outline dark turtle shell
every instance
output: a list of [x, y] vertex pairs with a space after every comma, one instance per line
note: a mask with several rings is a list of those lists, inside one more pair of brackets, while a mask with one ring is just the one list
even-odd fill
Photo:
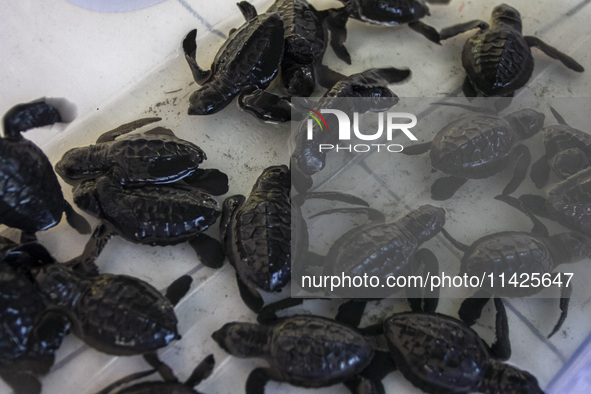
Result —
[[[233, 98], [246, 89], [266, 88], [277, 74], [283, 56], [284, 42], [284, 30], [283, 21], [277, 13], [267, 13], [259, 15], [252, 15], [250, 9], [245, 12], [248, 19], [245, 24], [233, 31], [218, 51], [214, 59], [211, 69], [211, 78], [201, 82], [203, 86], [190, 97], [189, 115], [202, 115], [216, 113], [228, 105]], [[191, 32], [184, 41], [185, 53], [194, 53], [193, 44], [195, 33]]]
[[532, 75], [534, 62], [530, 48], [520, 31], [506, 25], [500, 27], [493, 25], [490, 29], [477, 33], [466, 41], [462, 54], [462, 64], [475, 91], [486, 96], [511, 96], [514, 91], [524, 86]]
[[115, 170], [120, 184], [137, 183], [166, 183], [176, 181], [192, 174], [206, 158], [206, 154], [197, 145], [168, 134], [136, 134], [112, 141], [104, 142], [84, 147], [77, 147], [66, 152], [55, 168], [57, 173], [68, 182], [74, 182], [78, 180], [96, 177]]
[[373, 356], [373, 349], [361, 334], [354, 329], [329, 319], [313, 316], [294, 316], [286, 319], [275, 325], [270, 332], [268, 360], [273, 368], [280, 374], [283, 380], [292, 384], [305, 387], [322, 387], [345, 381], [363, 370], [370, 362]]
[[569, 227], [591, 235], [591, 167], [578, 172], [559, 183], [549, 190], [546, 204], [550, 213], [557, 215], [557, 219]]
[[269, 13], [278, 13], [283, 21], [285, 30], [285, 39], [284, 60], [289, 60], [304, 64], [310, 64], [323, 55], [327, 45], [326, 33], [316, 13], [316, 10], [305, 0], [277, 0], [271, 5], [267, 11]]
[[444, 127], [435, 137], [431, 145], [430, 154], [431, 163], [434, 168], [455, 176], [472, 179], [486, 178], [499, 172], [506, 167], [511, 158], [511, 152], [519, 138], [505, 119], [496, 116], [478, 115], [471, 115], [457, 120]]
[[419, 246], [437, 234], [443, 227], [445, 220], [445, 210], [429, 205], [425, 205], [410, 213], [397, 222], [372, 224], [356, 227], [346, 233], [335, 242], [327, 256], [325, 266], [325, 274], [369, 275], [383, 278], [401, 275], [409, 272], [411, 261]]
[[8, 264], [0, 263], [0, 324], [2, 328], [0, 332], [0, 366], [5, 363], [14, 362], [26, 356], [31, 349], [32, 333], [37, 319], [45, 309], [45, 305], [41, 296], [37, 291], [35, 285], [25, 277], [19, 274]]
[[349, 15], [354, 18], [369, 23], [390, 26], [408, 23], [420, 19], [429, 14], [429, 9], [423, 0], [340, 0], [344, 5]]
[[221, 213], [219, 204], [213, 197], [193, 186], [176, 183], [161, 185], [148, 185], [137, 187], [124, 187], [107, 177], [102, 177], [97, 180], [88, 180], [75, 187], [73, 192], [74, 202], [83, 210], [93, 215], [106, 220], [114, 229], [117, 234], [133, 242], [152, 245], [172, 245], [184, 242], [194, 238], [214, 224]]
[[457, 393], [482, 392], [481, 386], [490, 363], [489, 351], [479, 336], [470, 328], [460, 321], [441, 314], [411, 313], [400, 313], [388, 318], [384, 323], [384, 329], [390, 351], [396, 365], [401, 372], [409, 381], [422, 390], [431, 393]]
[[0, 138], [0, 223], [31, 233], [42, 231], [57, 225], [60, 221], [65, 208], [65, 203], [59, 182], [47, 157], [35, 144], [19, 135], [19, 138]]
[[140, 354], [156, 350], [179, 338], [176, 318], [173, 307], [166, 297], [150, 285], [136, 278], [123, 275], [103, 274], [90, 278], [85, 278], [60, 265], [47, 265], [35, 271], [35, 282], [49, 305], [63, 311], [71, 319], [73, 332], [91, 347], [109, 354], [122, 355]]
[[[541, 277], [544, 273], [550, 272], [556, 266], [555, 261], [558, 257], [544, 238], [524, 232], [506, 231], [487, 235], [472, 243], [463, 255], [461, 262], [461, 272], [473, 276], [482, 277], [483, 273], [492, 274], [498, 279], [499, 274], [504, 274], [506, 284], [515, 273], [518, 279], [523, 272], [529, 275], [536, 273]], [[485, 280], [483, 288], [494, 294], [511, 297], [521, 297], [537, 293], [541, 289], [533, 287], [520, 287], [506, 286], [502, 287], [496, 281], [494, 287], [489, 287], [491, 281]]]
[[291, 206], [289, 194], [291, 186], [290, 173], [285, 165], [266, 168], [257, 180], [248, 198], [232, 212], [225, 229], [222, 229], [226, 254], [242, 280], [268, 292], [275, 291], [285, 286], [291, 278]]
[[[581, 167], [586, 167], [591, 158], [591, 135], [587, 133], [566, 125], [559, 124], [546, 127], [542, 130], [544, 137], [544, 142], [548, 163], [556, 175], [563, 179], [565, 179], [582, 169]], [[583, 163], [575, 157], [566, 155], [562, 161], [562, 153], [569, 150], [577, 150], [584, 156]]]

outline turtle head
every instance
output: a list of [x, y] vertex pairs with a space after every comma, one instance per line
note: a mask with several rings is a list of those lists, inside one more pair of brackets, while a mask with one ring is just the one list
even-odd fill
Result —
[[513, 7], [506, 4], [501, 4], [494, 8], [492, 12], [492, 21], [493, 25], [504, 25], [512, 27], [520, 32], [522, 31], [522, 21], [521, 16], [518, 10]]
[[483, 381], [483, 386], [492, 392], [533, 393], [531, 394], [543, 393], [535, 376], [526, 371], [522, 370], [507, 364], [505, 364], [493, 359], [487, 371]]
[[551, 238], [552, 242], [557, 246], [559, 246], [562, 253], [560, 260], [560, 263], [575, 263], [587, 258], [591, 258], [591, 238], [583, 233], [572, 231], [574, 232], [567, 232], [554, 235]]
[[291, 178], [290, 171], [286, 165], [280, 165], [278, 166], [272, 166], [265, 169], [261, 175], [257, 180], [253, 189], [257, 189], [262, 188], [268, 190], [272, 190], [276, 189], [283, 190], [289, 190], [291, 183]]
[[236, 322], [232, 322], [226, 324], [221, 328], [213, 333], [212, 337], [225, 351], [234, 356], [243, 358], [254, 357], [260, 357], [266, 354], [268, 350], [268, 341], [269, 339], [267, 327], [256, 324]]
[[558, 176], [563, 180], [580, 171], [591, 166], [588, 158], [584, 151], [578, 148], [570, 148], [559, 151], [551, 160], [550, 165], [551, 167]]
[[506, 119], [514, 130], [518, 135], [520, 139], [526, 139], [531, 137], [537, 133], [542, 129], [544, 123], [545, 115], [537, 111], [530, 109], [523, 109], [512, 113], [507, 116]]

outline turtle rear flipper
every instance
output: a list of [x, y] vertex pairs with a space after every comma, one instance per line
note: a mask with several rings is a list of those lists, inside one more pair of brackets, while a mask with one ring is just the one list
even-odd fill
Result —
[[68, 202], [64, 200], [64, 210], [66, 215], [66, 219], [69, 225], [81, 234], [89, 234], [91, 231], [91, 227], [87, 220], [82, 216], [75, 211], [72, 206]]
[[15, 371], [6, 371], [0, 370], [0, 378], [11, 387], [15, 394], [37, 394], [41, 393], [42, 388], [41, 384], [37, 378], [31, 374], [25, 372]]

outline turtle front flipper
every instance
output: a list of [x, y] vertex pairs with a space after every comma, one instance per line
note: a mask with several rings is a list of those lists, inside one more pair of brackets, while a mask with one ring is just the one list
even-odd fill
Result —
[[542, 188], [548, 183], [550, 171], [550, 167], [546, 155], [543, 155], [539, 160], [532, 164], [532, 167], [530, 175], [531, 180], [532, 180], [537, 188]]
[[562, 326], [567, 316], [568, 309], [571, 293], [572, 295], [572, 287], [566, 287], [566, 286], [561, 289], [561, 295], [559, 304], [561, 312], [559, 319], [554, 327], [552, 331], [547, 338], [552, 337]]
[[96, 260], [114, 233], [107, 229], [107, 225], [102, 221], [95, 229], [86, 244], [84, 250], [81, 255], [64, 263], [64, 265], [71, 268], [75, 271], [84, 275], [94, 276], [98, 275], [99, 270], [95, 263]]
[[466, 183], [468, 179], [454, 176], [448, 176], [437, 179], [433, 184], [431, 188], [431, 197], [433, 200], [440, 201], [446, 200], [452, 197], [457, 191], [462, 186]]
[[237, 3], [237, 5], [239, 8], [244, 17], [247, 21], [251, 20], [257, 17], [257, 13], [256, 9], [253, 5], [246, 1], [242, 1]]
[[422, 35], [429, 40], [434, 43], [441, 45], [441, 41], [439, 32], [433, 27], [422, 22], [418, 20], [408, 23], [409, 27], [416, 32]]
[[[360, 373], [359, 377], [362, 378], [356, 386], [356, 388], [360, 388], [368, 382], [376, 386], [376, 391], [357, 389], [359, 393], [386, 393], [382, 384], [382, 380], [390, 373], [395, 371], [398, 369], [389, 351], [376, 350], [370, 364]], [[356, 392], [349, 386], [349, 381], [343, 382], [352, 392]]]
[[[439, 286], [431, 291], [427, 288], [415, 287], [407, 287], [406, 291], [408, 303], [412, 311], [417, 312], [423, 312], [434, 313], [437, 308], [439, 300]], [[430, 275], [432, 277], [439, 275], [439, 263], [437, 258], [434, 253], [427, 249], [421, 248], [415, 253], [411, 266], [413, 269], [412, 275], [420, 275], [427, 282]]]
[[101, 143], [114, 141], [118, 137], [122, 135], [127, 134], [134, 130], [138, 129], [144, 126], [161, 120], [161, 117], [151, 117], [149, 118], [144, 118], [133, 121], [122, 125], [112, 130], [106, 132], [100, 135], [96, 141], [96, 143]]
[[276, 374], [274, 370], [270, 368], [264, 368], [260, 367], [253, 370], [250, 374], [247, 380], [245, 390], [246, 394], [264, 394], [266, 384], [271, 380], [275, 380], [280, 381], [280, 377]]
[[324, 20], [330, 33], [330, 45], [338, 58], [351, 65], [351, 56], [344, 44], [347, 38], [346, 26], [348, 19], [348, 15], [344, 7], [341, 9], [335, 9], [327, 10]]
[[192, 72], [194, 79], [198, 84], [202, 85], [210, 79], [212, 75], [212, 71], [210, 70], [204, 71], [206, 70], [201, 69], [196, 60], [196, 51], [197, 47], [196, 42], [196, 36], [198, 30], [194, 29], [187, 34], [183, 40], [182, 44], [185, 58]]
[[171, 283], [166, 290], [165, 296], [170, 302], [175, 307], [181, 299], [187, 294], [190, 289], [193, 279], [188, 275], [183, 275]]
[[339, 306], [337, 315], [335, 317], [335, 321], [348, 325], [355, 328], [359, 326], [366, 308], [367, 300], [361, 300], [353, 299], [347, 301]]
[[316, 78], [319, 85], [327, 89], [331, 89], [335, 84], [346, 77], [346, 76], [338, 72], [337, 72], [322, 64], [319, 64], [316, 68]]
[[203, 380], [207, 379], [212, 373], [215, 366], [215, 360], [213, 354], [210, 354], [204, 358], [195, 368], [188, 379], [185, 381], [185, 385], [189, 387], [193, 387], [199, 384]]
[[485, 30], [489, 28], [489, 24], [487, 22], [480, 20], [474, 20], [468, 22], [455, 25], [442, 29], [439, 33], [440, 39], [443, 40], [450, 38], [470, 30], [477, 28], [481, 30]]
[[533, 36], [524, 36], [527, 44], [531, 47], [535, 47], [543, 51], [544, 53], [552, 58], [557, 59], [567, 67], [577, 72], [583, 72], [585, 68], [575, 60], [569, 56], [561, 52], [555, 48], [549, 45], [538, 38]]
[[432, 143], [430, 142], [425, 142], [427, 143], [415, 144], [409, 147], [405, 147], [402, 153], [406, 155], [418, 155], [423, 154], [429, 151], [431, 147]]
[[546, 219], [551, 218], [551, 214], [548, 210], [546, 204], [546, 199], [541, 196], [537, 195], [526, 194], [519, 197], [519, 199], [525, 208], [531, 212], [535, 215], [539, 216]]
[[38, 100], [33, 102], [23, 104], [19, 104], [11, 108], [3, 117], [3, 132], [5, 137], [10, 138], [20, 138], [20, 133], [31, 129], [52, 124], [63, 121], [58, 109], [42, 100]]
[[518, 188], [525, 178], [531, 160], [531, 156], [528, 148], [524, 145], [517, 145], [510, 155], [512, 155], [517, 158], [514, 169], [514, 174], [512, 178], [509, 183], [504, 189], [502, 193], [504, 195], [508, 195], [514, 192]]
[[507, 314], [502, 299], [495, 297], [494, 299], [494, 303], [496, 311], [495, 320], [495, 342], [490, 347], [490, 352], [496, 359], [503, 360], [508, 360], [511, 355], [511, 347], [509, 337], [509, 328]]
[[458, 316], [466, 325], [470, 326], [474, 325], [481, 315], [484, 307], [489, 301], [491, 297], [490, 293], [483, 290], [478, 290], [472, 297], [465, 299], [462, 303], [458, 312]]

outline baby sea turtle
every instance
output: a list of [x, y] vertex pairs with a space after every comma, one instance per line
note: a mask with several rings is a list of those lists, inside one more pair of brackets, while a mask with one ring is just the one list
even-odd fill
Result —
[[[267, 9], [268, 13], [278, 13], [284, 22], [285, 32], [285, 45], [284, 54], [281, 66], [281, 77], [289, 95], [299, 97], [309, 97], [316, 85], [316, 73], [324, 71], [318, 67], [321, 63], [329, 40], [329, 30], [333, 44], [344, 49], [337, 49], [336, 54], [346, 53], [346, 49], [338, 42], [338, 38], [330, 21], [330, 11], [318, 11], [305, 0], [277, 0]], [[341, 59], [351, 64], [350, 57], [340, 55]]]
[[543, 127], [544, 114], [530, 109], [523, 109], [514, 112], [504, 117], [483, 114], [463, 116], [442, 128], [436, 135], [432, 142], [413, 145], [405, 148], [402, 153], [409, 155], [418, 155], [429, 151], [432, 167], [450, 175], [439, 179], [431, 187], [431, 197], [436, 200], [445, 200], [453, 196], [456, 191], [469, 179], [478, 179], [487, 178], [500, 172], [514, 162], [514, 176], [502, 192], [506, 195], [513, 193], [525, 178], [530, 159], [529, 149], [518, 141], [531, 137]]
[[26, 235], [32, 235], [36, 232], [46, 230], [57, 225], [60, 221], [64, 211], [69, 224], [80, 233], [86, 234], [90, 232], [90, 227], [84, 218], [75, 212], [63, 196], [60, 184], [46, 155], [32, 142], [22, 137], [21, 133], [30, 129], [60, 122], [62, 118], [57, 108], [44, 101], [36, 101], [28, 103], [16, 105], [3, 116], [3, 136], [0, 140], [0, 223], [22, 230]]
[[477, 27], [480, 31], [468, 39], [464, 46], [462, 54], [462, 63], [467, 75], [464, 85], [464, 92], [466, 96], [473, 96], [477, 95], [512, 97], [515, 91], [523, 87], [529, 80], [533, 72], [534, 62], [530, 47], [536, 47], [551, 57], [560, 61], [567, 67], [577, 72], [583, 72], [584, 68], [573, 59], [534, 36], [523, 36], [521, 15], [516, 9], [506, 4], [501, 4], [493, 9], [491, 19], [491, 25], [481, 20], [476, 20], [448, 27], [440, 31], [440, 38], [444, 40]]
[[372, 363], [374, 351], [369, 343], [355, 328], [324, 317], [309, 315], [287, 317], [269, 325], [238, 322], [228, 323], [214, 333], [212, 337], [225, 351], [237, 357], [246, 358], [255, 357], [265, 359], [269, 364], [268, 368], [258, 367], [250, 373], [246, 385], [246, 394], [264, 393], [264, 387], [269, 380], [288, 383], [297, 386], [309, 388], [324, 387], [343, 382], [353, 393], [372, 393], [376, 392], [374, 383], [379, 386], [379, 382], [369, 382], [358, 375]]
[[107, 175], [122, 185], [133, 184], [160, 184], [174, 182], [194, 174], [202, 162], [207, 158], [205, 152], [198, 146], [188, 141], [180, 139], [170, 130], [160, 127], [149, 130], [141, 134], [128, 134], [137, 129], [162, 119], [155, 117], [141, 119], [125, 124], [104, 133], [97, 139], [96, 143], [88, 146], [72, 148], [65, 153], [55, 167], [57, 173], [67, 182], [71, 184], [76, 184], [85, 179], [91, 179]]
[[[498, 282], [485, 281], [478, 292], [463, 302], [458, 314], [463, 321], [472, 326], [480, 316], [481, 311], [492, 295], [503, 297], [526, 297], [537, 293], [545, 288], [541, 286], [514, 286], [509, 281], [513, 275], [521, 281], [524, 275], [541, 278], [546, 274], [550, 273], [559, 265], [579, 262], [591, 256], [591, 238], [578, 232], [566, 232], [549, 236], [547, 228], [516, 199], [508, 196], [496, 196], [497, 199], [505, 202], [525, 212], [533, 222], [532, 232], [506, 231], [489, 234], [478, 239], [468, 246], [457, 241], [444, 230], [442, 232], [454, 246], [463, 252], [461, 262], [460, 275], [477, 276], [482, 277], [484, 272], [492, 274], [494, 278], [506, 277], [504, 287]], [[549, 336], [550, 337], [558, 331], [566, 318], [572, 286], [561, 280], [560, 284], [561, 296], [560, 302], [561, 316]]]
[[72, 332], [91, 347], [105, 353], [116, 355], [130, 355], [147, 353], [167, 345], [172, 341], [180, 338], [177, 328], [177, 320], [173, 307], [189, 289], [192, 280], [188, 275], [178, 279], [170, 286], [166, 297], [146, 282], [130, 276], [110, 274], [83, 275], [62, 264], [51, 264], [30, 270], [32, 278], [45, 302], [52, 310], [66, 316], [71, 323]]
[[55, 353], [60, 346], [63, 338], [69, 331], [70, 325], [65, 317], [53, 312], [47, 308], [42, 297], [34, 283], [26, 273], [31, 268], [47, 264], [53, 264], [54, 260], [43, 246], [35, 242], [17, 244], [0, 236], [0, 327], [0, 377], [18, 394], [41, 393], [41, 385], [37, 377], [47, 374], [54, 363]]
[[542, 133], [544, 137], [545, 155], [532, 165], [532, 169], [530, 175], [532, 180], [538, 188], [544, 187], [548, 181], [550, 170], [552, 170], [560, 179], [564, 180], [570, 176], [590, 166], [591, 160], [591, 134], [574, 128], [568, 125], [564, 119], [555, 109], [551, 107], [551, 111], [559, 124], [547, 126], [542, 129]]
[[350, 64], [350, 56], [343, 45], [346, 19], [341, 18], [331, 9], [322, 11], [318, 11], [305, 0], [277, 0], [267, 9], [267, 13], [278, 13], [283, 21], [285, 30], [285, 45], [280, 74], [284, 86], [287, 91], [287, 97], [266, 91], [260, 88], [243, 92], [239, 98], [239, 104], [242, 109], [265, 121], [272, 122], [283, 122], [291, 120], [292, 114], [291, 97], [309, 97], [316, 87], [316, 82], [326, 88], [330, 88], [345, 76], [330, 69], [322, 64], [330, 33], [331, 44], [340, 58]]
[[[324, 94], [313, 107], [317, 110], [326, 109], [340, 109], [345, 111], [363, 113], [384, 111], [392, 107], [398, 102], [398, 98], [386, 85], [406, 80], [411, 74], [410, 70], [406, 70], [390, 67], [388, 68], [374, 68], [343, 78]], [[326, 152], [319, 149], [320, 144], [336, 144], [338, 140], [338, 133], [324, 131], [317, 123], [312, 125], [313, 139], [308, 139], [307, 122], [303, 120], [295, 134], [293, 143], [294, 147], [291, 157], [291, 169], [293, 177], [294, 186], [298, 192], [302, 193], [310, 189], [313, 185], [312, 176], [324, 168], [326, 159]], [[327, 117], [328, 129], [338, 130], [338, 123], [336, 117]], [[343, 98], [357, 98], [352, 101], [343, 100]]]
[[[445, 221], [445, 210], [428, 204], [419, 207], [395, 222], [375, 222], [353, 228], [337, 239], [331, 247], [326, 257], [322, 260], [323, 271], [322, 275], [374, 276], [380, 278], [381, 283], [385, 283], [387, 277], [422, 274], [426, 269], [434, 276], [438, 271], [438, 263], [434, 255], [426, 249], [418, 249], [422, 244], [437, 235], [443, 228]], [[392, 289], [380, 288], [364, 288], [359, 290], [362, 297], [383, 298], [391, 294]], [[338, 295], [350, 297], [354, 289], [347, 288], [345, 293]], [[411, 303], [415, 302], [414, 297], [409, 296]]]
[[[496, 342], [490, 347], [481, 339], [477, 333], [461, 321], [448, 316], [436, 313], [405, 312], [395, 314], [385, 320], [381, 328], [386, 337], [393, 362], [392, 369], [398, 369], [414, 386], [427, 393], [470, 393], [474, 392], [493, 393], [543, 393], [535, 377], [528, 372], [501, 362], [509, 357], [507, 353], [508, 324], [497, 315]], [[499, 299], [497, 305], [503, 308]], [[389, 360], [383, 358], [385, 364]]]
[[591, 166], [578, 172], [553, 186], [548, 190], [546, 198], [536, 195], [532, 195], [526, 194], [519, 197], [524, 206], [536, 215], [556, 221], [568, 228], [576, 231], [580, 231], [591, 237]]
[[196, 29], [189, 32], [183, 40], [183, 50], [196, 82], [203, 86], [191, 95], [188, 113], [192, 115], [204, 115], [216, 113], [227, 106], [234, 98], [242, 92], [266, 88], [277, 74], [283, 57], [284, 43], [284, 22], [278, 13], [265, 13], [258, 16], [255, 8], [245, 0], [237, 4], [247, 22], [237, 29], [232, 30], [229, 37], [218, 51], [213, 62], [211, 70], [206, 71], [201, 69], [196, 60]]
[[219, 204], [209, 193], [219, 195], [228, 192], [228, 177], [217, 169], [202, 169], [197, 167], [207, 158], [205, 152], [195, 144], [178, 138], [168, 129], [158, 127], [141, 134], [126, 135], [135, 129], [159, 120], [161, 118], [147, 118], [128, 123], [102, 134], [94, 145], [74, 148], [65, 153], [56, 166], [56, 171], [67, 181], [75, 185], [73, 192], [74, 202], [84, 211], [104, 220], [106, 229], [100, 231], [100, 237], [94, 236], [89, 241], [86, 252], [96, 257], [111, 235], [117, 234], [132, 242], [151, 245], [172, 245], [189, 241], [204, 264], [211, 267], [219, 267], [224, 262], [220, 243], [202, 233], [214, 223], [221, 214]]
[[340, 0], [344, 5], [344, 10], [347, 16], [351, 17], [366, 23], [385, 26], [393, 26], [407, 24], [410, 28], [424, 36], [432, 42], [439, 44], [440, 40], [439, 33], [435, 29], [419, 20], [430, 14], [429, 9], [426, 3], [447, 4], [451, 0], [429, 0], [425, 1], [421, 0]]
[[[87, 180], [76, 186], [73, 191], [74, 203], [83, 210], [103, 220], [104, 230], [99, 231], [101, 235], [90, 239], [87, 246], [87, 254], [93, 247], [102, 248], [112, 235], [118, 235], [134, 243], [165, 246], [188, 242], [195, 251], [203, 264], [212, 268], [219, 268], [223, 262], [223, 254], [218, 241], [202, 233], [216, 222], [221, 213], [220, 205], [212, 196], [196, 187], [178, 182], [162, 185], [150, 185], [131, 187], [124, 187], [107, 177], [102, 177], [96, 180]], [[97, 255], [97, 251], [90, 253]]]
[[[291, 178], [289, 169], [284, 165], [267, 167], [256, 181], [249, 196], [236, 195], [227, 198], [223, 205], [223, 214], [220, 224], [220, 232], [225, 251], [231, 264], [236, 270], [236, 276], [241, 296], [248, 307], [257, 312], [263, 305], [263, 300], [258, 291], [277, 292], [284, 288], [291, 279], [291, 262], [299, 257], [292, 255], [292, 251], [308, 251], [308, 238], [299, 207], [303, 202], [299, 198], [294, 201], [290, 200]], [[324, 192], [298, 196], [305, 199], [318, 198], [343, 201], [348, 203], [366, 205], [365, 201], [352, 196], [340, 193]], [[292, 234], [297, 236], [292, 245]], [[296, 223], [291, 222], [295, 218]]]

